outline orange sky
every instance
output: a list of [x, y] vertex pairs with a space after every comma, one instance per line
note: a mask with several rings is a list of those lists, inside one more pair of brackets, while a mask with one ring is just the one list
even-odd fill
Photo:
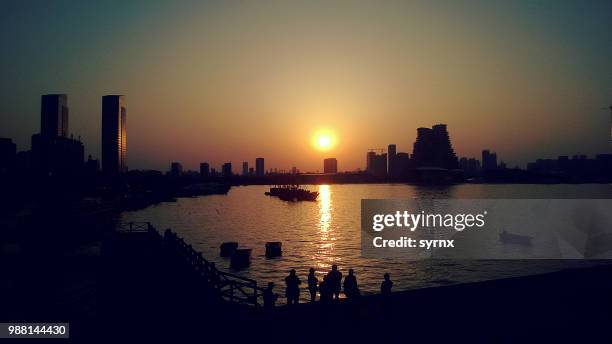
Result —
[[[128, 167], [167, 169], [171, 161], [182, 161], [186, 168], [196, 169], [201, 160], [216, 166], [231, 160], [236, 172], [244, 159], [253, 164], [256, 156], [266, 157], [266, 167], [290, 169], [293, 165], [304, 171], [321, 170], [323, 157], [337, 157], [340, 171], [364, 168], [366, 149], [398, 144], [398, 150], [411, 152], [417, 127], [446, 122], [458, 156], [479, 157], [482, 148], [491, 149], [512, 166], [540, 157], [609, 151], [609, 114], [601, 108], [612, 102], [612, 91], [609, 4], [566, 2], [551, 6], [517, 2], [425, 2], [265, 1], [180, 5], [160, 1], [121, 7], [98, 18], [100, 10], [75, 3], [65, 8], [12, 9], [8, 24], [15, 39], [3, 36], [1, 41], [14, 47], [1, 62], [11, 67], [2, 84], [2, 121], [0, 136], [14, 137], [21, 149], [28, 149], [30, 134], [38, 130], [39, 94], [58, 92], [69, 93], [70, 131], [82, 136], [88, 152], [99, 157], [101, 95], [118, 93], [126, 95], [128, 114]], [[314, 150], [310, 137], [323, 127], [333, 131], [338, 141], [327, 153]]]

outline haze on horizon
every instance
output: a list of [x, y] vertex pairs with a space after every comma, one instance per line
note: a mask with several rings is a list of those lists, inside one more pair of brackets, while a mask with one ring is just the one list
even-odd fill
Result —
[[[214, 2], [128, 1], [124, 2], [42, 1], [2, 1], [0, 40], [2, 75], [0, 82], [0, 137], [11, 137], [22, 151], [30, 148], [30, 136], [39, 130], [40, 94], [68, 93], [70, 132], [82, 137], [87, 153], [100, 158], [101, 95], [124, 94], [127, 102], [128, 166], [132, 169], [167, 169], [171, 161], [181, 161], [186, 168], [196, 169], [200, 161], [209, 161], [214, 168], [229, 160], [237, 172], [246, 159], [252, 167], [255, 157], [266, 157], [266, 168], [298, 168], [303, 171], [322, 170], [323, 157], [337, 157], [340, 171], [364, 168], [366, 149], [398, 144], [398, 151], [412, 152], [417, 127], [446, 122], [457, 156], [480, 157], [480, 150], [490, 148], [511, 167], [541, 157], [610, 152], [610, 112], [601, 108], [612, 105], [612, 1], [312, 1], [228, 1]], [[332, 149], [323, 152], [312, 147], [312, 135], [321, 130], [333, 131], [336, 141]]]

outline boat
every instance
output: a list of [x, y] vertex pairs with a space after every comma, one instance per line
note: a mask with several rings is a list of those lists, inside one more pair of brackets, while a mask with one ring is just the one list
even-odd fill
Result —
[[531, 245], [532, 237], [524, 235], [516, 234], [508, 232], [504, 229], [500, 234], [500, 241], [503, 243], [515, 244], [529, 246]]
[[318, 192], [305, 189], [301, 188], [299, 185], [295, 184], [293, 185], [281, 185], [270, 187], [270, 191], [265, 193], [265, 195], [281, 198], [279, 199], [290, 202], [305, 201], [316, 201], [318, 196]]

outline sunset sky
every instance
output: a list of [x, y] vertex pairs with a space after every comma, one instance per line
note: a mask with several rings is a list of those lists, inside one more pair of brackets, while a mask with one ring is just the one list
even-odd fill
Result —
[[[181, 161], [187, 169], [196, 169], [199, 162], [208, 160], [214, 167], [231, 160], [236, 173], [245, 159], [253, 166], [255, 157], [266, 157], [266, 166], [288, 169], [295, 165], [302, 171], [322, 170], [323, 158], [336, 156], [340, 171], [365, 167], [366, 150], [396, 143], [399, 151], [411, 152], [417, 127], [446, 122], [458, 156], [479, 157], [482, 148], [490, 148], [512, 167], [540, 157], [610, 152], [610, 112], [601, 108], [612, 105], [612, 1], [214, 1], [139, 1], [0, 1], [0, 35], [2, 76], [0, 80], [0, 137], [12, 137], [20, 150], [29, 149], [30, 135], [39, 130], [40, 94], [67, 93], [70, 110], [70, 132], [82, 137], [87, 153], [100, 158], [101, 95], [124, 94], [127, 102], [128, 166], [132, 169], [167, 169], [171, 161]], [[313, 147], [313, 135], [322, 131], [333, 133], [333, 146], [324, 152]]]

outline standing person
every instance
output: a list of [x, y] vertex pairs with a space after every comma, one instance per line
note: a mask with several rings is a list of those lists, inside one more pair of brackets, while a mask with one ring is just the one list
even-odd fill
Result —
[[323, 304], [327, 304], [331, 302], [333, 298], [333, 294], [330, 283], [330, 279], [328, 275], [325, 275], [322, 282], [319, 284], [320, 298], [320, 302]]
[[273, 292], [274, 284], [273, 282], [269, 282], [266, 289], [265, 289], [263, 293], [264, 307], [265, 310], [269, 310], [274, 308], [275, 307], [275, 303], [278, 298], [278, 295]]
[[329, 281], [327, 281], [331, 284], [329, 286], [332, 291], [334, 296], [336, 300], [339, 300], [339, 294], [341, 290], [342, 274], [338, 269], [337, 265], [333, 264], [335, 265], [332, 265], [332, 270], [328, 272]]
[[356, 277], [354, 274], [354, 270], [349, 268], [348, 275], [345, 277], [343, 286], [345, 295], [350, 299], [354, 299], [360, 296], [360, 293], [357, 282]]
[[301, 284], [301, 280], [297, 277], [295, 269], [291, 269], [289, 275], [285, 278], [286, 288], [286, 296], [288, 305], [294, 304], [298, 304], [300, 291], [299, 286]]
[[388, 295], [387, 296], [391, 294], [391, 288], [392, 290], [393, 283], [390, 279], [390, 277], [389, 273], [385, 273], [384, 276], [384, 280], [381, 284], [381, 294], [386, 295]]
[[310, 294], [310, 302], [315, 302], [318, 282], [318, 278], [315, 275], [315, 270], [314, 268], [310, 268], [308, 278], [308, 287]]

